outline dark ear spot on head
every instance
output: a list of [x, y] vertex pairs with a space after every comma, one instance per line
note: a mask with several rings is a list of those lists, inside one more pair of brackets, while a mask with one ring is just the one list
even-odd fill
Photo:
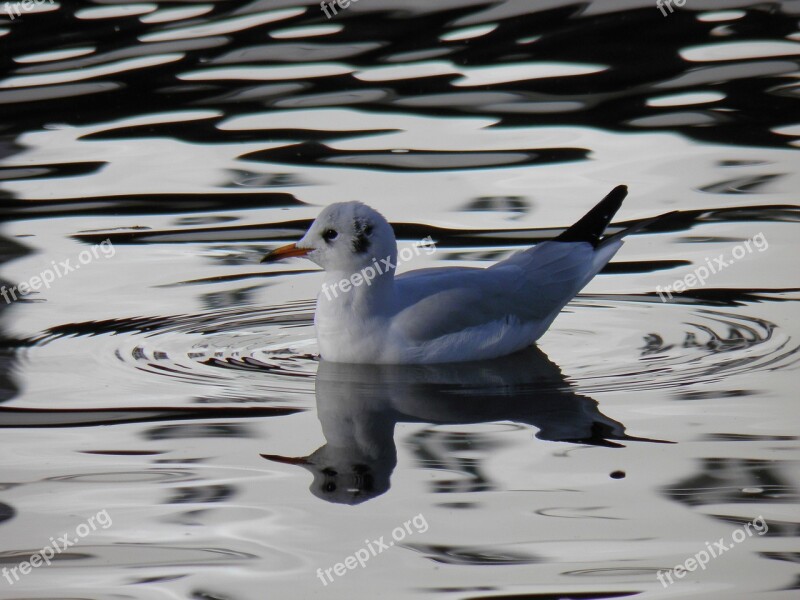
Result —
[[364, 253], [369, 249], [371, 242], [369, 238], [373, 230], [372, 224], [362, 219], [356, 219], [354, 223], [355, 234], [353, 238], [353, 248], [356, 253]]
[[356, 253], [364, 253], [369, 249], [370, 245], [370, 241], [367, 236], [362, 233], [357, 233], [353, 239], [353, 248]]

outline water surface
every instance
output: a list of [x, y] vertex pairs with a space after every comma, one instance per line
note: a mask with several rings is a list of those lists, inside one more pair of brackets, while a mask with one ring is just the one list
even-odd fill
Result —
[[[691, 0], [665, 16], [650, 0], [517, 2], [360, 0], [327, 19], [318, 3], [276, 2], [82, 2], [47, 5], [0, 20], [0, 284], [18, 292], [17, 301], [0, 300], [0, 473], [0, 566], [12, 569], [66, 532], [78, 542], [11, 584], [0, 575], [0, 596], [7, 598], [558, 598], [796, 598], [798, 591], [798, 357], [796, 231], [798, 216], [798, 10], [797, 3]], [[561, 232], [621, 182], [631, 191], [612, 229], [671, 211], [679, 213], [631, 237], [612, 263], [564, 311], [536, 349], [479, 364], [403, 367], [338, 366], [319, 361], [312, 323], [320, 272], [301, 259], [265, 266], [257, 263], [266, 250], [298, 238], [324, 205], [358, 199], [380, 210], [394, 226], [402, 250], [431, 235], [437, 252], [417, 252], [401, 269], [485, 265]], [[656, 577], [760, 517], [768, 526], [666, 587]], [[681, 291], [674, 286], [720, 258], [728, 265]], [[369, 559], [337, 576], [334, 565], [368, 550]], [[48, 286], [23, 295], [18, 286], [54, 274]]]

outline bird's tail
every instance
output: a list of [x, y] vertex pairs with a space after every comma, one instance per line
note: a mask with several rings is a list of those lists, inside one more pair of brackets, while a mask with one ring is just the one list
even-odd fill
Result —
[[554, 241], [565, 242], [587, 242], [596, 247], [603, 241], [602, 236], [606, 228], [615, 214], [619, 209], [628, 192], [626, 185], [618, 185], [602, 200], [582, 218], [554, 239]]

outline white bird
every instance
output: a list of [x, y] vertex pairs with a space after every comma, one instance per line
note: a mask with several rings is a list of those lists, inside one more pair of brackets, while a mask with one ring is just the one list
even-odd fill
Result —
[[602, 234], [627, 194], [626, 186], [618, 186], [585, 216], [558, 237], [518, 252], [486, 268], [448, 267], [422, 269], [396, 275], [397, 245], [393, 229], [381, 214], [360, 202], [334, 203], [323, 210], [300, 241], [270, 251], [261, 262], [269, 262], [288, 257], [306, 257], [325, 270], [324, 283], [316, 303], [315, 324], [321, 359], [333, 362], [379, 364], [438, 363], [484, 360], [511, 354], [534, 344], [558, 315], [561, 309], [604, 267], [621, 247], [622, 237], [648, 223], [643, 223], [603, 239]]

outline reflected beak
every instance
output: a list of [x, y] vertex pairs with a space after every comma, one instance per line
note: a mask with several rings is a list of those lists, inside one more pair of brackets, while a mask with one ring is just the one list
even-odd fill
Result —
[[307, 255], [311, 249], [299, 248], [294, 243], [292, 244], [284, 245], [266, 254], [259, 263], [272, 262], [286, 258], [293, 257], [302, 257]]
[[307, 457], [285, 457], [280, 455], [264, 454], [259, 455], [268, 460], [284, 464], [297, 465], [304, 465], [308, 463]]

